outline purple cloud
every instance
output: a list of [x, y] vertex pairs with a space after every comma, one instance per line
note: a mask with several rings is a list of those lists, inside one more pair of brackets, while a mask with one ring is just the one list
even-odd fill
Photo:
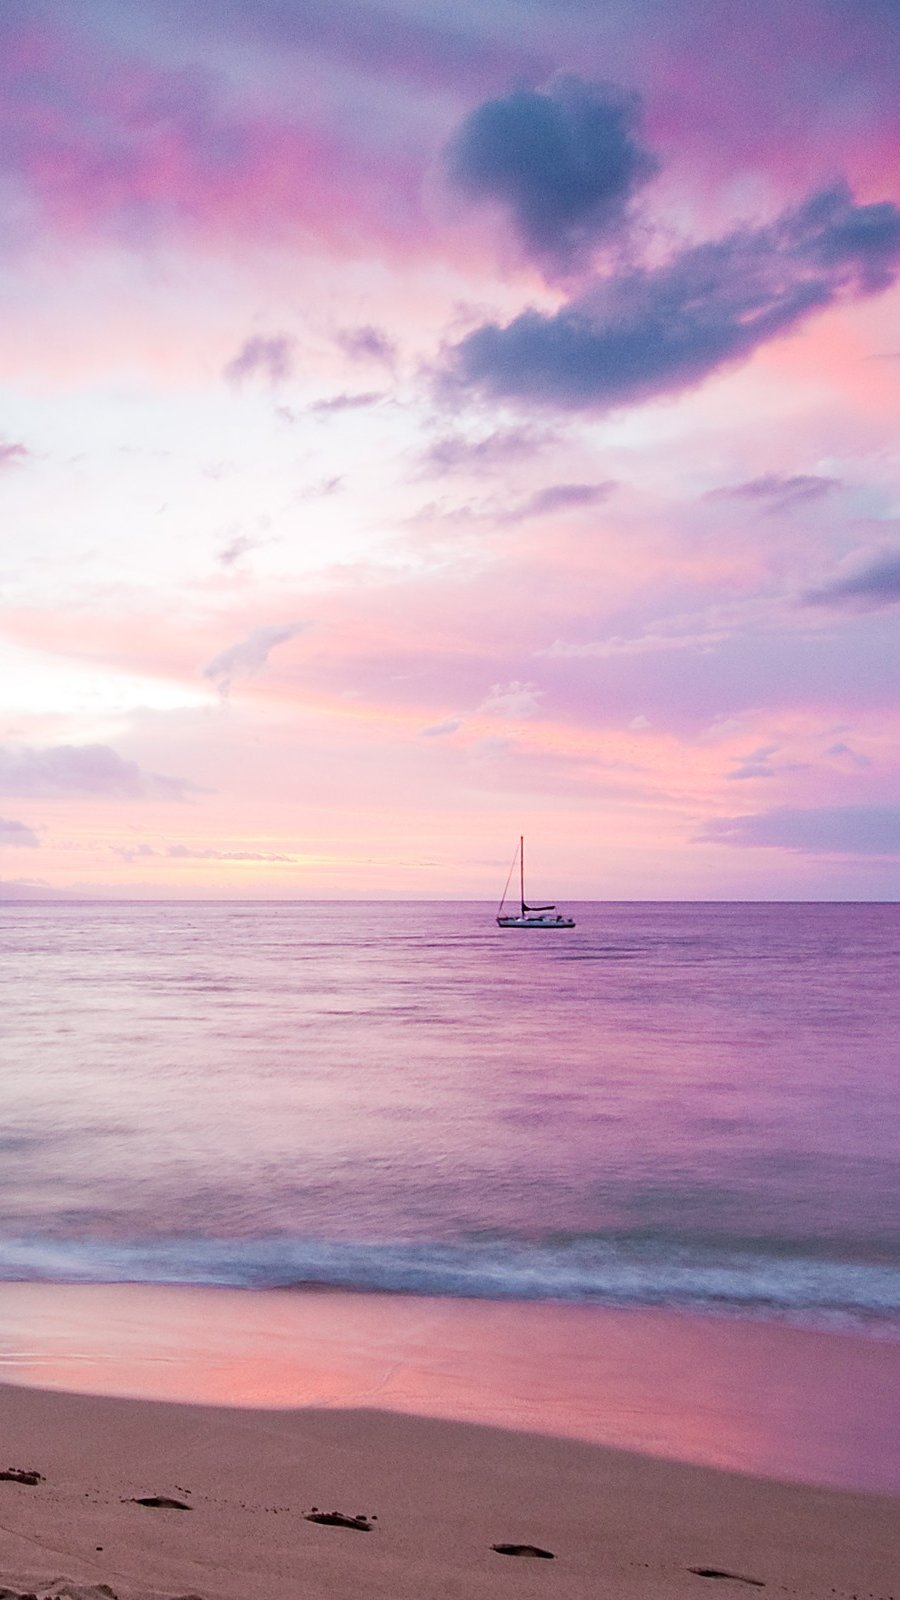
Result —
[[34, 879], [4, 880], [0, 879], [0, 901], [17, 903], [22, 901], [65, 900], [74, 898], [70, 892], [52, 887], [43, 880]]
[[0, 446], [0, 468], [16, 464], [29, 456], [30, 452], [24, 444], [17, 442], [2, 442]]
[[365, 409], [376, 405], [386, 397], [382, 391], [369, 391], [358, 393], [343, 393], [314, 402], [308, 408], [311, 413], [319, 415], [329, 415], [351, 410]]
[[840, 486], [840, 480], [820, 475], [803, 475], [781, 476], [774, 474], [766, 474], [746, 482], [709, 491], [703, 498], [714, 501], [727, 500], [745, 500], [751, 502], [762, 502], [767, 511], [778, 511], [791, 508], [800, 503], [820, 499]]
[[158, 852], [146, 842], [132, 846], [112, 846], [113, 853], [119, 856], [129, 864], [136, 860], [156, 856]]
[[803, 597], [803, 604], [838, 606], [858, 610], [882, 609], [900, 603], [900, 551], [883, 553], [869, 560], [866, 564], [808, 591]]
[[223, 32], [257, 40], [279, 51], [312, 52], [371, 74], [437, 87], [445, 93], [449, 86], [476, 87], [502, 79], [533, 77], [548, 70], [545, 59], [509, 40], [509, 30], [504, 28], [502, 44], [491, 39], [480, 25], [468, 30], [461, 16], [449, 22], [443, 11], [439, 20], [357, 0], [257, 0], [250, 7], [245, 0], [220, 0], [212, 7], [207, 0], [154, 0], [169, 24], [184, 28], [185, 22], [220, 37]]
[[639, 105], [638, 97], [610, 84], [588, 82], [574, 75], [558, 75], [545, 90], [520, 89], [475, 108], [446, 152], [446, 168], [451, 181], [471, 199], [500, 202], [509, 208], [517, 233], [530, 254], [551, 267], [568, 270], [586, 261], [592, 249], [619, 228], [632, 195], [658, 170], [658, 161], [638, 143], [634, 135]]
[[498, 429], [479, 439], [470, 439], [460, 434], [451, 434], [440, 437], [431, 444], [421, 457], [423, 469], [427, 475], [441, 475], [459, 470], [471, 472], [490, 471], [514, 461], [532, 456], [549, 442], [549, 433], [526, 425]]
[[834, 757], [845, 758], [858, 768], [865, 769], [871, 767], [872, 763], [870, 758], [860, 752], [856, 751], [844, 741], [839, 741], [827, 747], [826, 753]]
[[900, 806], [859, 805], [802, 809], [783, 807], [757, 814], [715, 819], [708, 824], [700, 839], [729, 845], [773, 848], [812, 854], [852, 854], [878, 856], [900, 856]]
[[228, 569], [234, 566], [243, 556], [260, 547], [265, 541], [246, 535], [236, 535], [218, 554], [216, 558], [220, 565]]
[[0, 846], [5, 845], [34, 848], [39, 847], [40, 840], [34, 830], [20, 821], [9, 819], [0, 818]]
[[246, 639], [228, 648], [219, 654], [202, 669], [202, 676], [215, 682], [222, 696], [226, 698], [236, 677], [251, 677], [264, 668], [272, 650], [281, 644], [288, 642], [302, 633], [308, 624], [297, 622], [280, 625], [262, 625], [252, 630]]
[[146, 772], [136, 762], [123, 759], [113, 748], [101, 745], [62, 745], [47, 747], [0, 747], [0, 794], [45, 798], [107, 796], [136, 799], [155, 798], [180, 800], [196, 786], [184, 780]]
[[359, 327], [341, 331], [336, 336], [335, 341], [339, 348], [354, 360], [369, 360], [378, 362], [388, 366], [392, 365], [396, 356], [396, 347], [391, 339], [381, 330], [371, 325], [364, 325]]
[[506, 513], [502, 520], [506, 522], [519, 522], [561, 511], [598, 504], [608, 497], [615, 486], [611, 481], [598, 484], [556, 484], [537, 491], [517, 507]]
[[780, 769], [772, 766], [772, 758], [778, 751], [778, 745], [768, 745], [759, 747], [740, 760], [738, 765], [726, 776], [731, 780], [742, 780], [774, 777]]
[[683, 250], [662, 267], [628, 268], [596, 282], [553, 315], [529, 309], [504, 326], [489, 322], [471, 332], [449, 353], [448, 389], [466, 388], [535, 405], [599, 411], [693, 388], [715, 371], [748, 358], [760, 345], [790, 330], [839, 299], [865, 296], [890, 286], [900, 267], [900, 209], [890, 202], [856, 206], [846, 185], [833, 185], [763, 229], [740, 228], [721, 240]]
[[247, 339], [234, 358], [226, 364], [223, 374], [228, 381], [238, 385], [249, 377], [261, 376], [273, 384], [289, 378], [293, 370], [294, 340], [284, 335], [269, 336], [254, 336]]

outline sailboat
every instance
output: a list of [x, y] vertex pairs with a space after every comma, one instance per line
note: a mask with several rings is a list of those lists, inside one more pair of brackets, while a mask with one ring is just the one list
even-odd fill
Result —
[[[519, 845], [511, 866], [496, 917], [497, 925], [503, 928], [548, 929], [575, 928], [574, 919], [560, 915], [554, 905], [529, 906], [525, 899], [524, 858], [524, 836], [520, 836]], [[517, 860], [519, 865], [520, 899], [520, 909], [518, 913], [504, 911], [504, 905]]]

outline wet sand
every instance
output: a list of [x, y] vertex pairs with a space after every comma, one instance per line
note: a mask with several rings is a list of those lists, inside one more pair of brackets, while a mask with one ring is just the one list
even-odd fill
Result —
[[[211, 1600], [346, 1600], [557, 1596], [660, 1600], [766, 1591], [782, 1600], [900, 1600], [900, 1480], [896, 1431], [900, 1346], [766, 1325], [643, 1313], [351, 1295], [5, 1285], [0, 1290], [0, 1371], [15, 1381], [0, 1386], [0, 1595], [87, 1600], [198, 1596]], [[848, 1492], [826, 1482], [893, 1488], [894, 1495]]]
[[543, 1433], [765, 1476], [900, 1495], [900, 1343], [745, 1320], [555, 1304], [445, 1300], [351, 1293], [32, 1284], [0, 1284], [0, 1379], [39, 1387], [156, 1399], [273, 1408], [376, 1409]]

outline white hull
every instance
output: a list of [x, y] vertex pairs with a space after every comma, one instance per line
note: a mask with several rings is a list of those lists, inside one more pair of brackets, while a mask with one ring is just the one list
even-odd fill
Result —
[[568, 918], [558, 915], [554, 916], [528, 915], [505, 915], [497, 917], [498, 926], [505, 928], [542, 929], [573, 928], [575, 924], [574, 919]]

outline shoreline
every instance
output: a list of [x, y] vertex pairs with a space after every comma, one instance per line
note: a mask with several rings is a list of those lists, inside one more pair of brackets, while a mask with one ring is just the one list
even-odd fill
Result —
[[892, 1419], [900, 1413], [900, 1343], [754, 1321], [696, 1316], [667, 1310], [637, 1311], [542, 1303], [447, 1300], [349, 1292], [3, 1283], [0, 1287], [0, 1381], [17, 1388], [267, 1411], [370, 1411], [494, 1427], [796, 1483], [900, 1496], [900, 1445]]
[[[146, 1600], [151, 1596], [229, 1600], [281, 1600], [294, 1593], [308, 1600], [421, 1600], [421, 1596], [543, 1596], [574, 1600], [607, 1594], [626, 1600], [702, 1600], [707, 1593], [760, 1587], [801, 1600], [894, 1597], [900, 1553], [895, 1499], [784, 1483], [666, 1461], [571, 1440], [369, 1409], [252, 1410], [87, 1396], [0, 1385], [0, 1428], [10, 1462], [40, 1475], [35, 1482], [0, 1481], [0, 1581], [8, 1596]], [[515, 1559], [495, 1547], [512, 1545]]]

